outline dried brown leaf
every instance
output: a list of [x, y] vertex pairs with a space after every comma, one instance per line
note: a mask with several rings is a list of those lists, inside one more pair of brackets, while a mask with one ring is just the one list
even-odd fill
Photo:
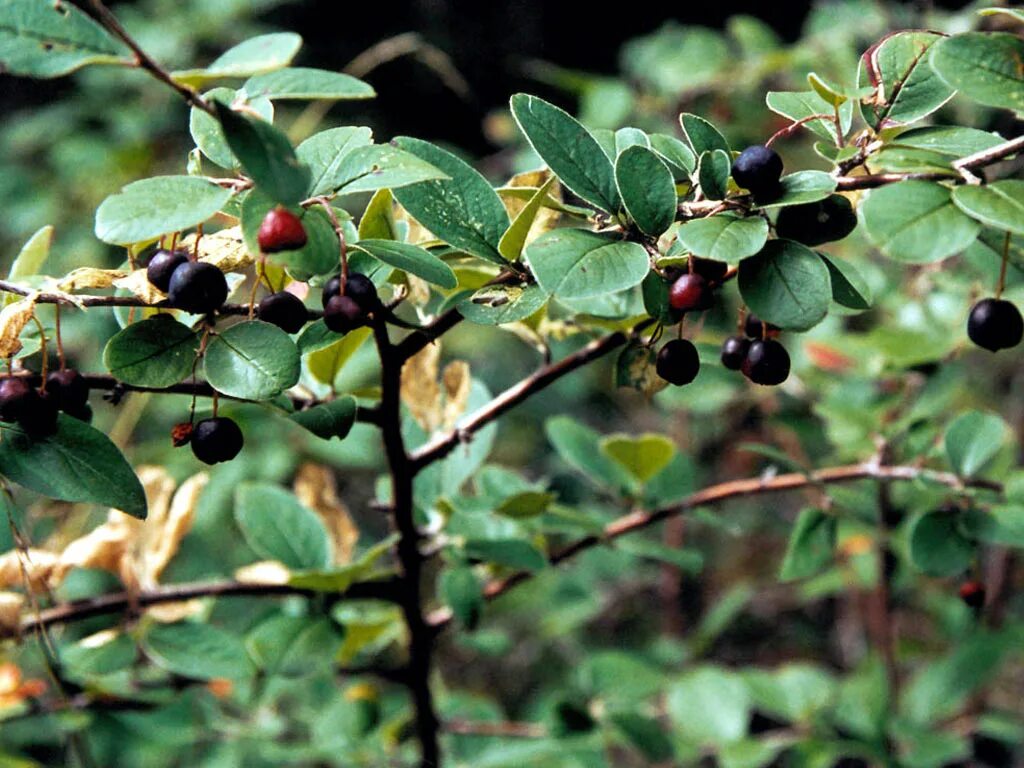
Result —
[[140, 299], [148, 304], [156, 304], [166, 299], [165, 294], [158, 289], [149, 282], [146, 269], [137, 269], [126, 275], [113, 281], [115, 287], [127, 290]]
[[23, 594], [5, 591], [0, 593], [0, 632], [6, 635], [16, 634], [20, 627], [21, 617], [26, 598]]
[[100, 289], [113, 287], [116, 280], [123, 278], [129, 273], [122, 270], [107, 270], [90, 267], [82, 267], [74, 270], [60, 279], [56, 286], [58, 290], [66, 292], [85, 289]]
[[29, 589], [33, 592], [44, 592], [50, 585], [52, 577], [59, 564], [59, 557], [54, 553], [39, 549], [15, 550], [0, 555], [0, 589], [24, 588], [27, 580]]
[[409, 409], [411, 414], [427, 433], [433, 433], [441, 423], [442, 410], [440, 388], [437, 381], [439, 369], [440, 344], [435, 343], [426, 346], [418, 353], [407, 361], [402, 370], [401, 379], [401, 399]]
[[302, 504], [316, 512], [324, 523], [330, 535], [332, 547], [333, 562], [338, 565], [344, 565], [350, 563], [359, 535], [359, 531], [353, 520], [347, 507], [338, 495], [334, 474], [327, 468], [310, 462], [299, 466], [294, 482], [294, 490], [297, 497]]
[[234, 574], [236, 580], [242, 583], [259, 584], [287, 584], [290, 577], [290, 572], [287, 567], [278, 561], [268, 560], [250, 564], [237, 569]]
[[[254, 263], [253, 257], [247, 249], [239, 225], [208, 234], [204, 234], [198, 241], [198, 258], [202, 261], [213, 264], [224, 272], [232, 272], [241, 271]], [[195, 249], [196, 235], [192, 234], [183, 239], [180, 244], [181, 248], [191, 252]]]
[[33, 293], [25, 298], [8, 305], [0, 313], [0, 358], [8, 358], [18, 353], [23, 347], [19, 337], [25, 327], [32, 319], [37, 294]]
[[451, 429], [466, 410], [472, 384], [469, 364], [464, 361], [453, 361], [446, 366], [442, 375], [442, 381], [445, 395], [442, 422], [445, 429]]

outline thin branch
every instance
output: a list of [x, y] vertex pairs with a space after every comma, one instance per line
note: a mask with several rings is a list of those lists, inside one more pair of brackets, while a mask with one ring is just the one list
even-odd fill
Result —
[[461, 735], [488, 737], [500, 737], [522, 739], [540, 739], [550, 735], [547, 727], [541, 723], [506, 721], [486, 721], [448, 720], [443, 725], [444, 730], [449, 733]]
[[[868, 479], [891, 481], [927, 481], [960, 490], [971, 488], [1002, 493], [1002, 484], [984, 480], [965, 480], [953, 474], [914, 466], [879, 466], [876, 461], [823, 469], [809, 473], [790, 473], [767, 478], [760, 477], [730, 481], [708, 487], [689, 496], [680, 503], [650, 512], [634, 512], [607, 523], [601, 535], [588, 536], [566, 546], [549, 556], [549, 565], [557, 565], [587, 550], [705, 505], [720, 503], [731, 499], [762, 494], [785, 492]], [[504, 578], [492, 581], [484, 587], [484, 597], [492, 600], [535, 575], [530, 571], [518, 571]], [[449, 623], [452, 617], [450, 610], [445, 608], [434, 611], [429, 618], [430, 625], [439, 630]]]
[[456, 308], [452, 308], [439, 316], [422, 328], [411, 333], [394, 346], [396, 353], [400, 360], [404, 361], [414, 356], [427, 346], [435, 341], [462, 321], [463, 317]]

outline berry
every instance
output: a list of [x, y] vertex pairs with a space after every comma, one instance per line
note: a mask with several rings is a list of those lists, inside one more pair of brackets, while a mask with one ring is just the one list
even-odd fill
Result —
[[721, 282], [727, 273], [729, 268], [727, 263], [709, 259], [703, 259], [692, 255], [689, 260], [692, 266], [692, 271], [703, 278], [710, 283], [717, 283]]
[[769, 339], [752, 341], [741, 369], [744, 375], [753, 382], [760, 385], [777, 385], [783, 383], [788, 377], [790, 370], [790, 357], [783, 345], [777, 341]]
[[1024, 320], [1016, 306], [1009, 301], [993, 298], [985, 298], [976, 303], [972, 308], [969, 316], [967, 329], [969, 338], [977, 345], [992, 352], [1017, 346], [1024, 336]]
[[306, 308], [301, 299], [286, 290], [267, 296], [260, 301], [257, 310], [257, 318], [276, 326], [290, 334], [296, 333], [303, 328], [307, 321], [308, 315]]
[[809, 246], [814, 246], [843, 239], [855, 229], [857, 224], [856, 215], [849, 200], [841, 195], [833, 195], [824, 200], [800, 205], [786, 207], [781, 210], [776, 221], [776, 232], [778, 237], [794, 240]]
[[783, 169], [783, 161], [775, 151], [765, 146], [755, 145], [745, 149], [734, 159], [731, 174], [737, 185], [748, 190], [756, 197], [769, 197], [779, 192], [779, 182]]
[[746, 338], [739, 336], [734, 336], [726, 339], [721, 348], [721, 361], [724, 366], [731, 370], [740, 370], [743, 364], [746, 359], [751, 342]]
[[765, 323], [755, 315], [751, 313], [747, 315], [744, 326], [744, 332], [750, 339], [760, 339], [772, 335], [780, 330], [777, 326]]
[[264, 253], [274, 253], [299, 249], [307, 243], [307, 235], [300, 218], [284, 207], [278, 206], [267, 213], [260, 226], [257, 235], [257, 239], [260, 250]]
[[77, 371], [70, 369], [53, 371], [46, 378], [46, 391], [53, 399], [59, 409], [69, 413], [74, 410], [80, 411], [88, 403], [89, 387], [84, 377]]
[[237, 423], [231, 419], [223, 417], [214, 417], [197, 422], [191, 434], [191, 444], [194, 455], [201, 461], [207, 464], [214, 464], [231, 460], [241, 451], [244, 443], [243, 435]]
[[557, 704], [554, 710], [555, 723], [553, 730], [560, 735], [566, 735], [574, 733], [584, 733], [593, 730], [596, 723], [584, 705], [568, 701], [562, 701]]
[[656, 372], [664, 380], [676, 386], [681, 386], [691, 383], [696, 377], [699, 371], [700, 363], [697, 349], [692, 342], [682, 339], [668, 341], [657, 354], [656, 365]]
[[347, 296], [338, 295], [331, 298], [324, 311], [324, 321], [329, 330], [339, 333], [347, 333], [365, 324], [367, 315], [355, 300]]
[[178, 267], [171, 278], [168, 293], [170, 304], [176, 308], [195, 314], [204, 314], [219, 308], [226, 300], [228, 293], [228, 286], [224, 274], [214, 265], [202, 262], [189, 262]]
[[86, 423], [91, 423], [93, 416], [93, 411], [91, 406], [87, 403], [80, 406], [66, 408], [62, 409], [70, 416]]
[[[347, 277], [344, 294], [352, 299], [366, 312], [371, 312], [378, 306], [379, 302], [376, 287], [370, 279], [361, 273], [350, 272]], [[341, 278], [340, 275], [331, 278], [324, 286], [322, 296], [323, 306], [326, 307], [331, 298], [340, 295]]]
[[161, 248], [153, 254], [147, 266], [147, 278], [150, 283], [164, 293], [168, 291], [169, 285], [172, 277], [177, 268], [189, 261], [188, 252], [179, 250], [169, 251]]
[[13, 422], [17, 420], [27, 401], [32, 397], [31, 393], [34, 391], [25, 378], [17, 377], [8, 377], [0, 381], [0, 420], [7, 422]]
[[984, 606], [986, 595], [986, 588], [981, 582], [974, 580], [970, 580], [963, 583], [959, 589], [959, 595], [964, 604], [973, 609], [977, 610]]
[[684, 273], [671, 284], [669, 291], [669, 303], [672, 308], [679, 311], [705, 310], [711, 307], [713, 294], [707, 280], [698, 274], [694, 273]]
[[54, 398], [40, 393], [34, 389], [30, 389], [17, 414], [17, 422], [30, 438], [42, 438], [53, 434], [57, 431], [58, 413], [58, 408]]

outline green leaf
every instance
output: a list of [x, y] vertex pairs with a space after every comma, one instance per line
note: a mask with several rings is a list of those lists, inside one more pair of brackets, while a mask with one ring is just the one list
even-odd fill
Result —
[[759, 252], [766, 243], [768, 234], [768, 223], [763, 217], [755, 216], [741, 218], [730, 214], [721, 214], [713, 216], [689, 221], [680, 226], [677, 233], [677, 240], [683, 248], [699, 257], [734, 264]]
[[700, 551], [690, 548], [682, 548], [665, 545], [661, 543], [633, 537], [626, 537], [616, 541], [615, 545], [616, 549], [634, 556], [672, 565], [687, 573], [695, 574], [700, 573], [704, 565], [704, 558]]
[[773, 208], [819, 201], [828, 197], [835, 191], [837, 182], [832, 175], [821, 171], [808, 170], [796, 172], [783, 177], [780, 181], [781, 189], [779, 196], [767, 201], [757, 201], [757, 205], [761, 208]]
[[701, 154], [698, 169], [698, 181], [705, 198], [712, 200], [718, 200], [725, 199], [731, 167], [731, 160], [728, 152], [721, 150], [714, 150]]
[[819, 254], [828, 268], [830, 278], [833, 300], [842, 306], [856, 310], [865, 310], [870, 308], [872, 304], [872, 292], [869, 284], [853, 264], [837, 257], [829, 255]]
[[[190, 110], [190, 133], [197, 146], [204, 155], [219, 166], [229, 169], [240, 169], [240, 164], [228, 145], [222, 126], [217, 119], [202, 109], [194, 107]], [[237, 98], [237, 91], [227, 88], [214, 88], [203, 95], [206, 100], [228, 106]], [[269, 123], [273, 121], [274, 113], [273, 103], [266, 99], [254, 99], [247, 104], [247, 108], [253, 111]]]
[[291, 570], [309, 570], [329, 567], [331, 559], [329, 538], [325, 527], [318, 515], [301, 504], [291, 492], [271, 483], [248, 482], [240, 484], [235, 492], [234, 517], [247, 543], [259, 557], [279, 561]]
[[242, 89], [247, 99], [265, 98], [270, 99], [335, 100], [368, 99], [375, 96], [374, 89], [366, 83], [354, 77], [341, 73], [309, 68], [293, 67], [252, 76], [244, 85]]
[[651, 347], [637, 340], [627, 344], [616, 358], [613, 377], [614, 387], [626, 387], [634, 389], [648, 397], [665, 388], [669, 384], [656, 373], [657, 352]]
[[687, 145], [673, 136], [662, 134], [650, 134], [651, 147], [668, 165], [673, 174], [674, 178], [677, 182], [689, 180], [690, 174], [696, 169], [696, 157]]
[[365, 239], [353, 245], [355, 249], [365, 251], [380, 261], [390, 266], [416, 276], [430, 283], [449, 289], [455, 288], [458, 282], [454, 272], [444, 261], [425, 249], [418, 246], [396, 241], [385, 240]]
[[985, 105], [1020, 111], [1024, 109], [1024, 41], [1012, 34], [1000, 32], [970, 32], [943, 39], [931, 48], [930, 65], [944, 82], [964, 95]]
[[711, 666], [704, 666], [693, 669], [671, 684], [667, 694], [666, 705], [671, 722], [678, 733], [695, 744], [720, 746], [738, 741], [746, 735], [751, 707], [750, 694], [743, 680], [737, 675], [722, 668]]
[[619, 154], [615, 164], [616, 183], [625, 208], [642, 232], [655, 237], [664, 233], [675, 220], [677, 200], [673, 175], [666, 164], [651, 150], [639, 145], [634, 145], [624, 150]]
[[484, 603], [482, 585], [471, 567], [467, 565], [458, 565], [442, 571], [439, 581], [439, 591], [442, 599], [451, 609], [454, 616], [463, 627], [473, 629], [478, 623]]
[[338, 438], [343, 439], [347, 436], [355, 420], [357, 409], [355, 398], [346, 396], [291, 414], [290, 419], [317, 436], [324, 439]]
[[666, 734], [663, 726], [658, 720], [633, 712], [618, 712], [610, 715], [610, 720], [634, 748], [638, 750], [649, 760], [655, 763], [669, 762], [675, 754], [672, 743]]
[[191, 374], [199, 346], [198, 334], [166, 313], [132, 323], [114, 336], [108, 341], [103, 354], [103, 364], [115, 378], [130, 385], [157, 388], [168, 387], [181, 381]]
[[[22, 247], [12, 264], [8, 274], [8, 280], [14, 282], [27, 277], [42, 274], [43, 267], [49, 254], [53, 239], [54, 229], [53, 225], [46, 225], [36, 231]], [[20, 298], [16, 294], [5, 293], [0, 305], [5, 305], [13, 302]]]
[[810, 72], [807, 76], [807, 81], [813, 91], [831, 107], [838, 107], [845, 103], [849, 100], [840, 88], [828, 82], [823, 78], [814, 72]]
[[[339, 156], [331, 156], [331, 143], [327, 139], [319, 140], [317, 134], [299, 146], [299, 151], [303, 157], [316, 152], [317, 163], [313, 165], [315, 181], [310, 190], [310, 195], [336, 193], [345, 195], [388, 188], [395, 189], [428, 181], [448, 178], [443, 172], [430, 163], [411, 153], [390, 145], [357, 146], [346, 150]], [[313, 141], [319, 142], [303, 150], [304, 146]]]
[[314, 134], [300, 144], [295, 150], [296, 156], [301, 163], [309, 167], [311, 176], [308, 193], [311, 197], [331, 192], [335, 187], [334, 181], [343, 161], [350, 152], [357, 148], [372, 145], [372, 131], [369, 127], [351, 126], [334, 128]]
[[350, 358], [372, 334], [371, 328], [359, 328], [341, 337], [330, 345], [311, 354], [307, 360], [307, 365], [312, 375], [319, 381], [325, 384], [331, 385]]
[[800, 512], [789, 539], [786, 552], [780, 570], [780, 581], [790, 581], [807, 578], [815, 575], [830, 565], [833, 559], [837, 533], [836, 518], [816, 508], [805, 508]]
[[985, 185], [965, 185], [954, 188], [952, 195], [953, 203], [963, 212], [986, 225], [1017, 234], [1024, 235], [1024, 180], [1005, 179]]
[[832, 704], [836, 694], [836, 681], [822, 669], [806, 663], [787, 663], [773, 671], [752, 670], [743, 676], [751, 691], [757, 709], [790, 722], [811, 724], [815, 717]]
[[646, 483], [671, 462], [676, 453], [676, 446], [672, 441], [663, 435], [648, 433], [634, 437], [627, 435], [610, 435], [601, 440], [600, 449], [604, 454], [624, 468], [641, 483]]
[[282, 68], [288, 65], [301, 47], [302, 39], [298, 34], [288, 32], [261, 35], [242, 42], [228, 50], [206, 68], [178, 71], [172, 75], [176, 80], [193, 85], [199, 85], [210, 80], [225, 78], [239, 78], [248, 77]]
[[532, 544], [525, 539], [471, 539], [466, 541], [464, 547], [465, 552], [468, 557], [489, 563], [493, 563], [514, 569], [537, 570], [544, 568], [548, 564], [544, 555]]
[[63, 673], [68, 674], [72, 679], [84, 681], [112, 674], [130, 668], [136, 660], [138, 652], [135, 642], [131, 636], [119, 633], [111, 639], [98, 645], [81, 642], [60, 649], [60, 660]]
[[524, 207], [520, 210], [515, 219], [503, 235], [498, 246], [499, 252], [510, 261], [517, 261], [520, 257], [532, 227], [547, 197], [548, 191], [557, 180], [553, 174], [541, 187], [536, 190]]
[[56, 77], [70, 73], [86, 65], [121, 63], [125, 60], [118, 57], [126, 51], [103, 28], [71, 3], [41, 2], [37, 0], [3, 0], [0, 4], [0, 71], [7, 75], [21, 75], [42, 78]]
[[690, 113], [682, 113], [679, 118], [684, 137], [696, 157], [700, 157], [705, 152], [712, 152], [718, 149], [730, 154], [730, 146], [722, 134], [706, 119]]
[[[296, 250], [275, 252], [269, 256], [270, 261], [283, 267], [296, 279], [303, 280], [336, 272], [339, 266], [340, 250], [339, 238], [330, 219], [320, 205], [305, 209], [293, 206], [290, 210], [300, 218], [307, 236], [307, 244]], [[246, 196], [241, 209], [241, 221], [242, 237], [250, 254], [259, 254], [258, 231], [267, 213], [276, 206], [273, 200], [258, 190], [252, 190]]]
[[533, 284], [525, 286], [505, 285], [484, 286], [457, 305], [460, 313], [467, 321], [483, 325], [502, 325], [526, 319], [541, 309], [548, 303], [549, 296], [540, 286]]
[[243, 679], [252, 675], [253, 669], [244, 645], [240, 638], [210, 624], [186, 621], [170, 624], [154, 624], [143, 638], [142, 645], [146, 654], [156, 665], [173, 673], [196, 679], [209, 679], [216, 678]]
[[524, 490], [507, 497], [495, 508], [494, 513], [514, 519], [524, 519], [534, 517], [544, 513], [556, 499], [555, 495], [548, 492], [532, 490]]
[[634, 146], [638, 146], [649, 149], [650, 147], [650, 140], [646, 133], [638, 128], [630, 127], [622, 127], [615, 132], [616, 157], [622, 153], [627, 149]]
[[218, 102], [213, 103], [223, 129], [227, 143], [234, 155], [238, 158], [243, 169], [252, 179], [260, 190], [278, 202], [286, 204], [296, 204], [304, 198], [309, 184], [310, 170], [300, 163], [287, 136], [268, 122], [250, 115], [237, 112]]
[[938, 261], [961, 251], [973, 242], [981, 229], [981, 225], [964, 214], [952, 203], [949, 188], [931, 182], [911, 180], [872, 190], [860, 207], [859, 213], [864, 230], [871, 242], [892, 259], [906, 263], [929, 263]]
[[393, 142], [401, 149], [432, 165], [448, 176], [447, 180], [431, 180], [403, 187], [395, 192], [395, 196], [403, 207], [434, 234], [453, 246], [484, 259], [502, 265], [507, 263], [497, 248], [502, 236], [510, 224], [507, 212], [499, 196], [484, 177], [468, 164], [451, 153], [424, 141], [407, 137], [398, 137]]
[[959, 523], [959, 513], [953, 510], [941, 509], [919, 515], [912, 522], [909, 531], [909, 550], [911, 560], [916, 567], [928, 575], [940, 577], [950, 577], [962, 572], [972, 563], [975, 553], [975, 543], [965, 536]]
[[1006, 439], [1008, 431], [1006, 424], [996, 414], [977, 411], [971, 411], [961, 415], [950, 424], [945, 433], [944, 442], [948, 459], [955, 472], [962, 477], [970, 477], [980, 472], [999, 451]]
[[389, 189], [383, 189], [375, 192], [367, 205], [359, 222], [358, 233], [360, 239], [376, 239], [401, 240], [402, 236], [396, 223], [394, 212], [394, 197]]
[[600, 486], [618, 489], [630, 488], [634, 482], [631, 475], [619, 464], [608, 457], [600, 449], [600, 435], [569, 416], [558, 416], [545, 421], [545, 431], [549, 441], [562, 459]]
[[[837, 140], [837, 134], [835, 120], [830, 118], [834, 115], [833, 107], [813, 91], [793, 92], [771, 91], [766, 94], [766, 104], [770, 110], [795, 122], [817, 115], [826, 116], [819, 119], [809, 120], [803, 124], [808, 130], [833, 143]], [[839, 109], [840, 127], [844, 136], [849, 131], [852, 121], [854, 101], [849, 99]]]
[[945, 155], [951, 158], [958, 158], [995, 147], [1005, 140], [998, 134], [962, 126], [927, 126], [908, 130], [900, 134], [886, 146], [907, 147], [931, 151]]
[[556, 229], [541, 236], [526, 247], [526, 256], [539, 284], [547, 293], [568, 299], [592, 297], [629, 288], [640, 283], [649, 271], [649, 259], [646, 250], [637, 243], [612, 238], [592, 232], [576, 229]]
[[929, 64], [929, 49], [944, 37], [936, 33], [920, 31], [904, 31], [884, 38], [882, 42], [866, 51], [860, 62], [859, 86], [873, 88], [875, 101], [866, 98], [862, 103], [862, 110], [866, 120], [879, 130], [916, 121], [934, 112], [953, 96], [954, 89], [948, 87]]
[[210, 343], [204, 357], [204, 371], [211, 386], [229, 396], [259, 401], [272, 399], [297, 383], [300, 372], [300, 360], [297, 347], [287, 333], [273, 325], [260, 321], [247, 321], [230, 327], [216, 335]]
[[29, 439], [18, 426], [0, 423], [0, 474], [32, 491], [53, 499], [71, 502], [85, 502], [112, 507], [141, 519], [146, 518], [147, 504], [142, 485], [120, 451], [102, 432], [75, 418], [60, 414], [56, 434], [41, 440]]
[[124, 245], [154, 239], [162, 235], [188, 229], [202, 223], [216, 214], [232, 196], [231, 192], [205, 179], [187, 176], [159, 176], [134, 182], [124, 187], [120, 193], [107, 197], [97, 209], [95, 223], [95, 234], [102, 241], [113, 244]]
[[292, 586], [304, 589], [337, 594], [344, 592], [352, 585], [375, 575], [380, 570], [376, 566], [378, 560], [393, 548], [397, 540], [397, 535], [392, 535], [375, 544], [364, 552], [356, 561], [345, 566], [323, 570], [306, 571], [292, 574], [288, 582]]
[[795, 241], [773, 240], [767, 243], [760, 253], [741, 262], [739, 272], [739, 286], [742, 297], [751, 310], [765, 321], [785, 329], [807, 330], [825, 318], [832, 295], [828, 269], [816, 253]]
[[612, 162], [586, 128], [565, 111], [537, 97], [524, 94], [516, 94], [511, 99], [511, 111], [518, 125], [535, 151], [566, 187], [579, 197], [609, 213], [616, 213], [621, 205]]

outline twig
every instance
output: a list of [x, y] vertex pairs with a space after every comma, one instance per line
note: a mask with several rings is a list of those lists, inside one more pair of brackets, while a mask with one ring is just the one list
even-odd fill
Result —
[[522, 739], [537, 739], [544, 738], [549, 735], [546, 726], [540, 723], [505, 721], [490, 722], [486, 721], [448, 720], [443, 725], [445, 732], [461, 735], [488, 737], [502, 737]]

